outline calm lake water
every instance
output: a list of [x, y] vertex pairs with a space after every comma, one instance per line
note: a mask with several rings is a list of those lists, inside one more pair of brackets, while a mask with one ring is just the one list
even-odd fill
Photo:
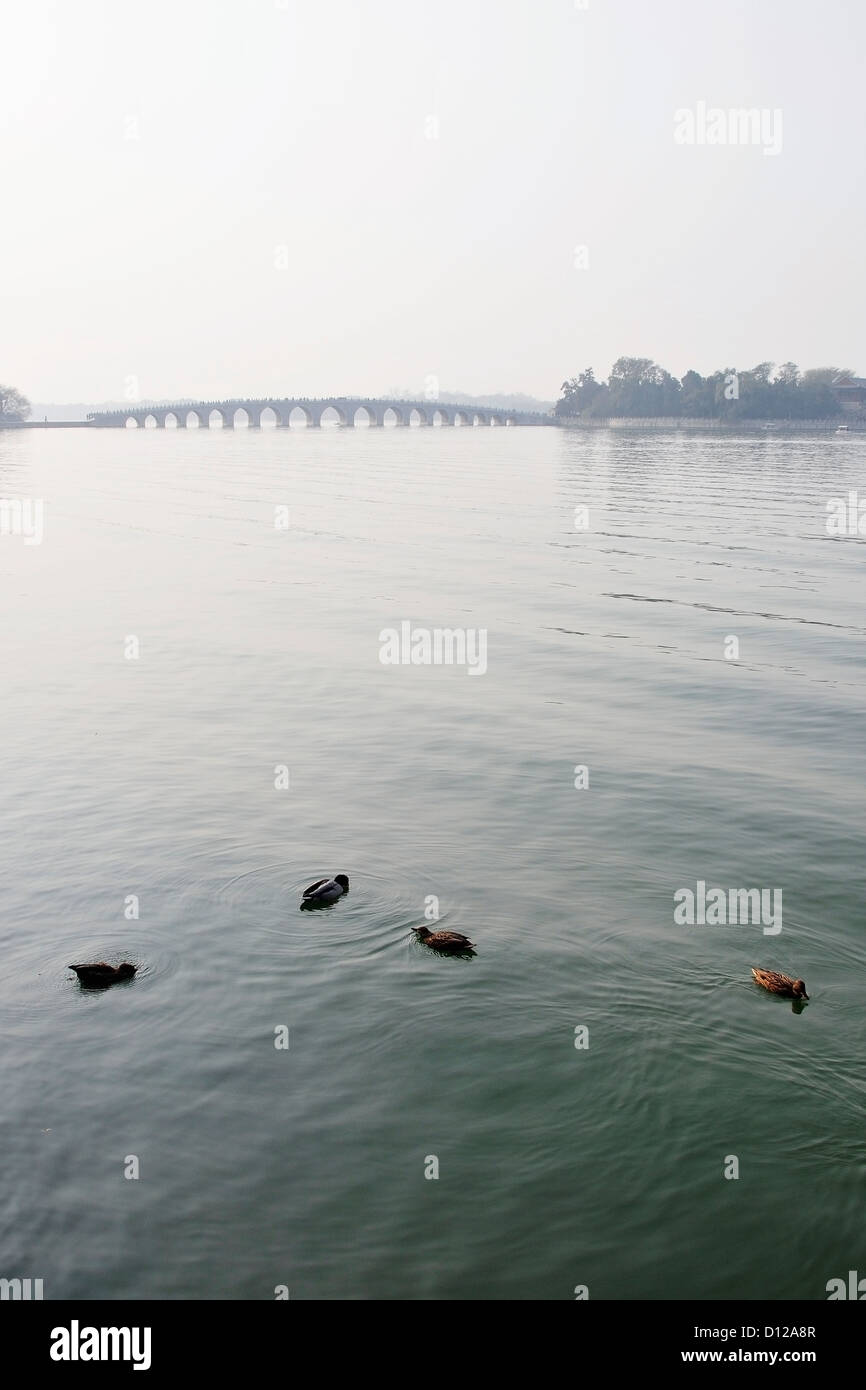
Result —
[[[46, 1298], [272, 1298], [279, 1284], [295, 1299], [572, 1299], [579, 1284], [595, 1299], [825, 1298], [827, 1280], [866, 1266], [864, 1241], [864, 677], [863, 539], [827, 536], [827, 500], [866, 485], [862, 439], [718, 437], [466, 428], [356, 431], [0, 432], [0, 497], [44, 499], [44, 543], [2, 534], [3, 832], [0, 1276], [44, 1278]], [[381, 664], [379, 632], [402, 624], [487, 630], [487, 670]], [[697, 885], [783, 890], [783, 926], [674, 924], [674, 892]], [[435, 896], [441, 925], [473, 936], [474, 960], [439, 959], [411, 936]], [[103, 993], [83, 992], [65, 966], [92, 958], [138, 963], [136, 980]], [[812, 999], [800, 1013], [750, 983], [753, 964], [803, 976]], [[320, 914], [298, 912], [302, 886], [342, 869], [351, 879], [350, 897]]]

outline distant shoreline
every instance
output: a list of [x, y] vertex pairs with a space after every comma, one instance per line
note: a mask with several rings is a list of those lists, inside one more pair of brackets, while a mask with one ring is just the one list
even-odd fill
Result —
[[90, 427], [91, 422], [85, 420], [57, 421], [40, 421], [10, 421], [6, 422], [0, 421], [0, 430], [70, 428]]
[[843, 416], [822, 419], [802, 420], [779, 419], [773, 420], [728, 420], [720, 418], [660, 417], [611, 417], [605, 418], [559, 417], [555, 422], [562, 428], [574, 430], [609, 429], [633, 429], [673, 431], [684, 430], [722, 432], [727, 434], [794, 433], [814, 433], [831, 434], [843, 427], [850, 433], [866, 433], [866, 420], [852, 420]]

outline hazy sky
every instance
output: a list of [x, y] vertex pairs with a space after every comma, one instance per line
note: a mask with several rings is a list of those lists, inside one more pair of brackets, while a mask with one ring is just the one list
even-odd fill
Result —
[[[854, 0], [587, 0], [334, 0], [9, 0], [3, 9], [0, 133], [3, 151], [0, 238], [0, 376], [37, 400], [119, 400], [130, 376], [148, 397], [384, 392], [393, 386], [422, 391], [427, 377], [464, 391], [522, 390], [553, 398], [563, 378], [592, 363], [604, 375], [620, 353], [651, 356], [675, 373], [791, 358], [803, 365], [842, 364], [866, 373], [863, 254], [866, 245], [863, 134], [866, 7]], [[681, 145], [674, 140], [675, 110], [755, 107], [782, 112], [782, 152], [766, 156], [761, 145]]]

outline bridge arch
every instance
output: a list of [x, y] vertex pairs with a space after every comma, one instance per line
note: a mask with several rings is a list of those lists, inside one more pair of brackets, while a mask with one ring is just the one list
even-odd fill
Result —
[[206, 421], [202, 418], [202, 414], [197, 410], [193, 409], [188, 409], [185, 414], [185, 426], [188, 428], [202, 428], [206, 427]]
[[437, 427], [448, 426], [452, 424], [452, 417], [446, 408], [437, 405], [431, 412], [430, 421], [432, 426]]
[[164, 428], [176, 429], [181, 427], [181, 414], [176, 411], [172, 410], [165, 413], [162, 423]]
[[311, 411], [306, 405], [299, 402], [296, 402], [289, 407], [287, 418], [287, 425], [291, 428], [308, 428], [312, 427], [317, 423], [314, 419]]
[[142, 422], [142, 426], [147, 429], [153, 429], [158, 428], [158, 421], [156, 415], [152, 412], [147, 412], [144, 416]]
[[349, 423], [347, 409], [343, 404], [337, 401], [330, 400], [323, 403], [318, 414], [318, 424], [327, 428], [336, 425], [344, 427]]
[[230, 421], [231, 428], [248, 428], [253, 427], [253, 423], [252, 408], [245, 405], [237, 405], [239, 406], [229, 407], [228, 413]]
[[204, 423], [206, 428], [226, 428], [226, 418], [221, 408], [216, 406], [206, 409]]
[[124, 419], [124, 427], [128, 429], [136, 429], [142, 427], [137, 416], [130, 414]]
[[382, 411], [381, 422], [383, 427], [392, 428], [404, 426], [406, 422], [403, 409], [394, 402], [385, 406]]
[[468, 411], [462, 408], [459, 408], [454, 410], [453, 422], [455, 426], [466, 427], [472, 424], [473, 420]]
[[283, 426], [283, 420], [282, 413], [276, 405], [272, 403], [268, 403], [260, 409], [257, 423], [260, 428], [274, 428]]
[[354, 407], [350, 412], [350, 422], [353, 427], [360, 428], [372, 428], [378, 425], [377, 412], [371, 403], [363, 402]]
[[406, 423], [411, 427], [420, 427], [429, 425], [430, 422], [427, 410], [423, 407], [417, 404], [413, 404], [408, 408]]

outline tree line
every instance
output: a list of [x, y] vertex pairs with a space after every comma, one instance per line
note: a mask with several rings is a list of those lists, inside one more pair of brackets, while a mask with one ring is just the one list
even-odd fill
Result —
[[829, 367], [801, 371], [795, 363], [787, 362], [778, 367], [767, 361], [743, 372], [729, 367], [706, 377], [691, 369], [679, 380], [648, 358], [620, 357], [613, 365], [608, 381], [596, 380], [592, 367], [563, 382], [555, 413], [561, 416], [581, 415], [596, 418], [623, 417], [674, 417], [742, 419], [822, 419], [840, 414], [840, 407], [832, 387], [853, 379], [854, 374], [850, 369]]

